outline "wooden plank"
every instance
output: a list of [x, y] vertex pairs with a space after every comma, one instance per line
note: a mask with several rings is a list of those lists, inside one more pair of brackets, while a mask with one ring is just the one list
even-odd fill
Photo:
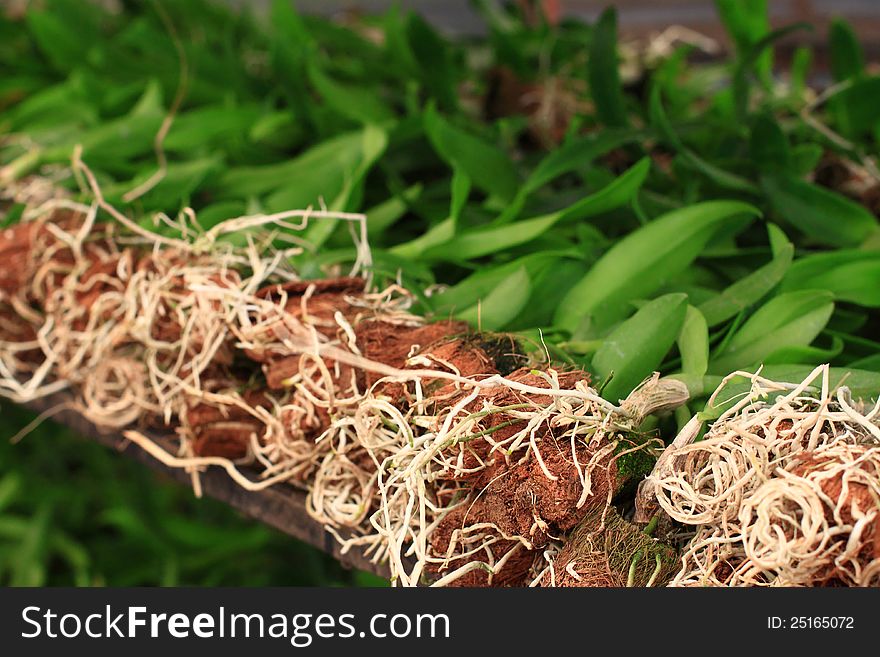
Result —
[[[359, 569], [387, 578], [391, 575], [386, 564], [374, 564], [356, 548], [343, 555], [338, 541], [306, 512], [306, 493], [289, 485], [280, 484], [261, 491], [248, 491], [235, 484], [223, 470], [216, 468], [209, 468], [201, 474], [202, 493], [225, 503], [246, 515], [307, 543], [331, 555], [346, 567]], [[189, 473], [179, 469], [169, 468], [120, 435], [103, 431], [74, 410], [65, 410], [53, 416], [53, 420], [69, 427], [79, 434], [102, 444], [142, 463], [187, 487], [192, 486]], [[28, 409], [40, 413], [65, 401], [63, 396], [54, 396], [25, 404]], [[150, 433], [151, 438], [173, 453], [173, 440]]]

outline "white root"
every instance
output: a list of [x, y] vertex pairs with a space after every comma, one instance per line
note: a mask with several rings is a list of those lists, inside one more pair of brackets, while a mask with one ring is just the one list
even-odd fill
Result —
[[[308, 246], [298, 241], [292, 249], [269, 249], [278, 232], [303, 230], [311, 220], [340, 220], [352, 225], [356, 251], [354, 274], [363, 274], [371, 263], [364, 215], [305, 210], [230, 219], [204, 232], [189, 208], [176, 221], [163, 215], [156, 220], [180, 230], [181, 238], [159, 235], [134, 222], [106, 201], [92, 172], [75, 153], [74, 173], [96, 198], [91, 206], [53, 197], [26, 211], [27, 219], [45, 226], [45, 238], [32, 249], [36, 261], [26, 294], [45, 311], [24, 316], [37, 330], [37, 340], [27, 345], [42, 352], [42, 363], [33, 368], [19, 358], [23, 344], [0, 343], [0, 394], [25, 402], [68, 388], [75, 390], [74, 407], [100, 427], [125, 429], [124, 436], [164, 464], [191, 472], [195, 491], [200, 492], [199, 473], [208, 467], [222, 467], [238, 485], [256, 491], [284, 482], [308, 489], [307, 510], [342, 542], [344, 551], [358, 546], [377, 562], [387, 561], [396, 584], [418, 585], [429, 569], [443, 570], [437, 584], [451, 583], [477, 567], [495, 576], [521, 549], [532, 549], [528, 536], [509, 536], [491, 523], [477, 523], [457, 530], [446, 554], [434, 555], [428, 536], [471, 491], [466, 478], [489, 466], [484, 461], [464, 466], [474, 436], [485, 436], [491, 450], [513, 464], [535, 458], [548, 480], [557, 478], [544, 461], [539, 427], [551, 427], [560, 445], [570, 445], [583, 492], [578, 507], [592, 495], [591, 471], [616, 450], [616, 433], [638, 424], [644, 403], [619, 407], [604, 400], [582, 380], [565, 389], [553, 369], [539, 374], [545, 385], [532, 385], [500, 375], [463, 377], [453, 364], [414, 355], [405, 369], [367, 359], [358, 348], [351, 319], [338, 312], [323, 324], [309, 313], [312, 288], [301, 297], [301, 314], [288, 312], [282, 303], [255, 294], [267, 285], [299, 280], [287, 261]], [[265, 427], [261, 436], [251, 435], [246, 458], [196, 457], [185, 411], [194, 403], [241, 410]], [[299, 356], [299, 368], [269, 408], [249, 404], [212, 365], [229, 361], [237, 349]], [[413, 298], [397, 285], [346, 299], [361, 315], [399, 326], [418, 326], [424, 321], [407, 311]], [[174, 454], [132, 427], [152, 417], [179, 424], [180, 445]], [[416, 396], [408, 408], [400, 409], [381, 394], [390, 383], [410, 383]], [[455, 401], [438, 412], [422, 385], [429, 380], [446, 382]], [[338, 378], [345, 367], [383, 377], [368, 390]], [[63, 207], [82, 215], [86, 221], [72, 228], [51, 224], [51, 215]], [[492, 436], [492, 416], [502, 413], [517, 425], [504, 439]], [[520, 396], [522, 404], [494, 406], [490, 393], [504, 390]], [[133, 261], [130, 251], [115, 248], [128, 243], [151, 254], [148, 267]], [[591, 462], [578, 463], [576, 444], [594, 445]], [[96, 224], [98, 210], [111, 215], [129, 234], [120, 236], [117, 224]], [[246, 247], [234, 247], [222, 238], [232, 233], [246, 233]], [[84, 277], [96, 263], [111, 263], [113, 271]], [[304, 429], [320, 425], [321, 414], [331, 419], [317, 437]], [[510, 540], [514, 546], [497, 557], [491, 546]], [[72, 253], [72, 264], [60, 266], [56, 255]], [[535, 527], [547, 527], [536, 514]], [[83, 304], [83, 294], [96, 297]]]
[[817, 367], [801, 384], [791, 385], [740, 372], [752, 379], [752, 390], [714, 423], [702, 440], [695, 441], [695, 427], [688, 427], [660, 458], [648, 482], [665, 514], [690, 528], [692, 536], [683, 552], [681, 569], [671, 583], [676, 586], [805, 586], [830, 582], [861, 586], [880, 585], [880, 543], [873, 538], [880, 530], [880, 429], [877, 424], [878, 405], [867, 411], [852, 404], [847, 388], [830, 389], [828, 365]]

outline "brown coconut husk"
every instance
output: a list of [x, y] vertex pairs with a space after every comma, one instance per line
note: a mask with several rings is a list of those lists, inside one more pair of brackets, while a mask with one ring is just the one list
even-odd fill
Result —
[[[871, 408], [853, 402], [846, 387], [830, 388], [828, 365], [818, 367], [799, 385], [771, 381], [756, 374], [736, 373], [752, 379], [752, 390], [716, 421], [698, 442], [699, 419], [695, 417], [661, 457], [639, 495], [655, 497], [663, 513], [685, 526], [691, 537], [683, 552], [680, 568], [671, 583], [678, 586], [875, 586], [880, 584], [880, 555], [877, 551], [878, 520], [880, 516], [880, 403]], [[723, 385], [715, 396], [725, 394]]]
[[[49, 369], [25, 383], [5, 379], [20, 398], [47, 394], [58, 383], [74, 391], [77, 408], [103, 428], [126, 428], [125, 436], [165, 463], [191, 471], [198, 491], [198, 470], [221, 465], [241, 485], [252, 491], [285, 482], [309, 489], [308, 511], [330, 529], [351, 529], [344, 548], [362, 544], [377, 560], [388, 559], [395, 577], [404, 584], [453, 582], [479, 570], [492, 569], [492, 583], [520, 584], [537, 550], [576, 526], [592, 504], [606, 503], [626, 478], [616, 467], [615, 454], [633, 416], [595, 394], [584, 371], [560, 372], [536, 362], [537, 370], [520, 367], [528, 359], [509, 336], [471, 336], [460, 322], [429, 324], [407, 312], [408, 297], [402, 291], [372, 292], [358, 276], [300, 282], [272, 254], [221, 252], [169, 238], [152, 237], [104, 204], [136, 236], [120, 241], [115, 225], [94, 223], [94, 209], [82, 208], [78, 215], [46, 208], [35, 223], [15, 230], [1, 249], [24, 249], [24, 269], [36, 275], [4, 278], [10, 315], [48, 336], [40, 348]], [[174, 426], [181, 443], [178, 453], [169, 453], [131, 426]], [[235, 227], [263, 222], [260, 217], [232, 220]], [[468, 533], [463, 542], [451, 538], [458, 528]], [[404, 563], [405, 553], [414, 558], [414, 569]], [[248, 464], [257, 477], [238, 468]]]
[[542, 587], [640, 587], [663, 586], [677, 570], [678, 564], [676, 550], [652, 538], [640, 528], [624, 520], [612, 506], [606, 509], [593, 508], [569, 536], [558, 554], [543, 570], [533, 584]]

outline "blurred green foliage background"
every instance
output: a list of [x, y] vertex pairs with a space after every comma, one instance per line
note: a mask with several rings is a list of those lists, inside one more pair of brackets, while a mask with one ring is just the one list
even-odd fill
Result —
[[346, 570], [333, 559], [310, 546], [246, 518], [213, 499], [195, 499], [192, 491], [73, 433], [54, 422], [46, 422], [15, 445], [8, 440], [34, 418], [33, 414], [7, 402], [0, 407], [0, 584], [7, 586], [95, 586], [189, 585], [200, 586], [259, 586], [282, 585], [323, 586], [382, 585], [385, 581], [369, 574]]

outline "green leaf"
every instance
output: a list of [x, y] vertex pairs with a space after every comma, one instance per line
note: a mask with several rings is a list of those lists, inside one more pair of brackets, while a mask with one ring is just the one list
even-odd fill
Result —
[[833, 296], [828, 291], [806, 290], [781, 294], [770, 300], [754, 313], [732, 337], [723, 352], [710, 363], [710, 373], [722, 374], [760, 364], [775, 352], [784, 348], [809, 345], [826, 325], [834, 309]]
[[417, 183], [404, 190], [399, 194], [365, 211], [367, 218], [368, 235], [372, 238], [382, 234], [387, 229], [394, 224], [406, 214], [410, 204], [416, 201], [422, 193], [424, 187], [421, 183]]
[[880, 352], [854, 361], [847, 366], [856, 369], [868, 370], [872, 372], [880, 373]]
[[255, 105], [243, 107], [209, 106], [182, 113], [175, 118], [162, 146], [167, 152], [186, 154], [198, 148], [223, 147], [236, 140], [244, 141], [252, 128], [262, 115], [262, 109]]
[[295, 11], [293, 3], [288, 0], [272, 0], [270, 15], [271, 56], [274, 71], [282, 83], [282, 91], [298, 117], [310, 123], [312, 111], [310, 96], [306, 83], [306, 63], [313, 45], [313, 37], [304, 24], [300, 15]]
[[43, 162], [68, 162], [77, 143], [83, 147], [82, 159], [91, 166], [113, 167], [134, 157], [146, 155], [152, 152], [155, 136], [161, 125], [162, 115], [133, 115], [104, 123], [63, 143], [47, 148], [43, 155]]
[[810, 47], [801, 46], [796, 48], [793, 55], [789, 74], [791, 95], [796, 98], [802, 98], [806, 91], [813, 58], [813, 53]]
[[457, 109], [458, 101], [456, 77], [449, 46], [425, 20], [415, 12], [410, 12], [406, 22], [406, 33], [409, 50], [417, 63], [422, 84], [443, 109], [450, 111]]
[[323, 73], [317, 65], [312, 62], [307, 67], [309, 80], [315, 89], [329, 107], [339, 114], [353, 121], [368, 124], [382, 124], [394, 120], [394, 113], [382, 100], [375, 90], [340, 83], [332, 79]]
[[232, 167], [220, 178], [215, 193], [219, 199], [257, 197], [278, 190], [272, 205], [284, 209], [302, 209], [312, 205], [316, 207], [321, 196], [329, 205], [339, 194], [347, 181], [366, 158], [367, 154], [375, 151], [374, 146], [383, 140], [376, 127], [348, 133], [320, 143], [293, 159], [283, 163], [248, 167]]
[[304, 138], [305, 134], [303, 126], [299, 123], [296, 115], [290, 111], [278, 111], [264, 114], [252, 124], [248, 134], [249, 139], [257, 143], [281, 149], [290, 148], [299, 144]]
[[[794, 252], [794, 246], [786, 240], [776, 248], [773, 259], [767, 264], [728, 286], [719, 294], [701, 304], [699, 308], [710, 327], [714, 327], [735, 316], [759, 301], [771, 291], [782, 280], [791, 264]], [[767, 229], [783, 234], [779, 229], [771, 225]]]
[[833, 191], [783, 173], [761, 177], [761, 183], [771, 205], [778, 215], [816, 241], [834, 246], [858, 246], [878, 229], [877, 219], [863, 206]]
[[561, 256], [548, 260], [547, 265], [532, 277], [532, 294], [527, 304], [506, 328], [510, 330], [522, 330], [546, 327], [550, 325], [561, 300], [571, 287], [585, 275], [589, 266], [582, 260]]
[[790, 150], [792, 172], [797, 175], [801, 176], [805, 176], [814, 171], [818, 165], [824, 153], [824, 149], [821, 145], [813, 143], [803, 143], [792, 147]]
[[197, 216], [198, 222], [201, 227], [207, 230], [219, 223], [226, 220], [247, 214], [247, 206], [244, 201], [236, 200], [230, 201], [220, 201], [206, 206], [199, 209]]
[[16, 564], [13, 577], [10, 583], [13, 586], [40, 586], [44, 584], [46, 575], [46, 551], [50, 528], [51, 508], [44, 503], [30, 521], [26, 532], [17, 548], [15, 560]]
[[833, 336], [831, 346], [827, 348], [822, 348], [814, 346], [789, 346], [778, 349], [764, 359], [764, 363], [771, 364], [812, 363], [820, 364], [830, 362], [839, 356], [844, 348], [844, 341], [837, 336]]
[[602, 315], [606, 323], [621, 317], [631, 300], [648, 296], [686, 268], [697, 257], [714, 234], [720, 229], [745, 216], [750, 218], [761, 214], [752, 206], [738, 201], [709, 201], [669, 212], [624, 237], [599, 259], [584, 278], [565, 296], [555, 317], [555, 323], [559, 328], [573, 332], [585, 317]]
[[472, 230], [462, 234], [448, 242], [424, 252], [424, 257], [434, 259], [464, 260], [480, 257], [508, 249], [532, 241], [560, 222], [578, 220], [606, 212], [623, 205], [632, 199], [644, 181], [650, 166], [650, 158], [644, 158], [604, 188], [582, 199], [566, 209], [540, 217], [515, 222], [510, 224]]
[[19, 493], [22, 487], [21, 475], [16, 472], [9, 472], [0, 479], [0, 511], [6, 509], [15, 499]]
[[528, 197], [536, 191], [561, 176], [588, 166], [597, 158], [620, 146], [638, 141], [644, 137], [644, 132], [629, 129], [611, 129], [573, 139], [554, 149], [542, 159], [519, 189], [515, 198], [494, 223], [500, 224], [507, 223], [519, 215]]
[[871, 133], [880, 122], [880, 76], [859, 78], [847, 87], [841, 90], [828, 101], [832, 107], [838, 130], [845, 135], [853, 139]]
[[813, 254], [799, 259], [793, 264], [784, 279], [781, 289], [787, 291], [810, 289], [821, 289], [831, 291], [836, 299], [869, 307], [880, 307], [880, 251], [840, 250], [834, 252]]
[[[329, 201], [328, 210], [340, 212], [351, 212], [357, 210], [359, 201], [354, 201], [356, 194], [361, 188], [364, 180], [369, 172], [384, 152], [388, 143], [388, 134], [376, 126], [367, 125], [362, 133], [359, 159], [351, 169], [343, 171], [341, 188], [335, 196], [324, 198]], [[309, 226], [304, 233], [304, 238], [315, 247], [320, 247], [330, 236], [338, 226], [334, 221], [319, 221]], [[268, 207], [277, 211], [292, 207], [290, 195], [283, 190], [271, 196], [267, 201]]]
[[471, 191], [471, 183], [470, 179], [466, 173], [460, 169], [454, 169], [451, 185], [450, 217], [457, 226], [461, 214], [464, 210]]
[[467, 322], [482, 331], [490, 331], [499, 330], [516, 318], [519, 313], [528, 301], [531, 291], [531, 282], [525, 268], [521, 267], [506, 278], [485, 297], [476, 304], [458, 313], [457, 318]]
[[[741, 58], [770, 31], [770, 26], [767, 0], [716, 0], [716, 6], [722, 22], [736, 45], [738, 53]], [[770, 75], [772, 67], [772, 53], [764, 50], [757, 59], [756, 68], [761, 76], [766, 77]]]
[[593, 357], [591, 370], [600, 381], [612, 376], [602, 394], [607, 399], [613, 401], [624, 398], [659, 366], [678, 336], [687, 312], [687, 295], [678, 293], [662, 296], [646, 304], [631, 317], [622, 323], [607, 336]]
[[464, 209], [471, 189], [470, 180], [461, 170], [455, 169], [451, 183], [450, 215], [444, 220], [433, 226], [421, 235], [410, 241], [393, 247], [390, 251], [395, 256], [408, 259], [415, 260], [434, 247], [448, 243], [454, 237], [459, 220], [459, 216]]
[[644, 137], [644, 133], [628, 129], [624, 130], [606, 130], [593, 134], [575, 138], [548, 153], [534, 169], [522, 186], [530, 193], [542, 187], [560, 176], [591, 164], [597, 158], [620, 146], [635, 142]]
[[[164, 174], [150, 190], [139, 198], [138, 203], [141, 207], [154, 211], [161, 210], [168, 212], [179, 210], [208, 176], [219, 172], [222, 168], [222, 161], [218, 156], [191, 160], [186, 162], [169, 164]], [[104, 192], [107, 198], [118, 203], [125, 193], [141, 185], [156, 174], [152, 169], [139, 175], [129, 182], [105, 188]]]
[[830, 68], [833, 81], [839, 82], [861, 76], [865, 70], [864, 54], [858, 38], [848, 21], [835, 17], [831, 22], [829, 30], [829, 44]]
[[437, 153], [451, 166], [467, 175], [478, 188], [505, 201], [511, 201], [518, 191], [519, 177], [509, 157], [499, 148], [450, 124], [433, 107], [429, 107], [424, 114], [425, 131]]
[[708, 368], [709, 352], [709, 338], [707, 322], [700, 310], [688, 304], [685, 319], [677, 340], [682, 362], [682, 373], [689, 376], [701, 377], [706, 374]]
[[455, 222], [452, 217], [448, 217], [430, 228], [419, 236], [405, 243], [394, 246], [389, 251], [395, 256], [412, 260], [429, 256], [424, 252], [442, 248], [454, 239], [455, 229]]
[[508, 263], [482, 269], [469, 276], [459, 283], [432, 296], [430, 301], [432, 309], [436, 315], [446, 315], [477, 303], [479, 299], [484, 298], [488, 293], [520, 268], [525, 268], [529, 276], [533, 280], [547, 267], [552, 265], [562, 254], [551, 252], [542, 252], [527, 255]]
[[591, 97], [596, 107], [598, 120], [606, 125], [619, 127], [626, 126], [628, 122], [619, 71], [617, 48], [617, 18], [616, 11], [612, 6], [604, 10], [595, 26], [589, 50], [588, 69], [588, 79], [590, 87]]
[[653, 84], [649, 104], [649, 111], [652, 125], [660, 137], [678, 152], [684, 162], [720, 187], [743, 193], [755, 194], [760, 190], [748, 180], [738, 175], [728, 172], [705, 160], [683, 144], [672, 128], [662, 104], [661, 88], [660, 84]]
[[68, 73], [75, 67], [83, 63], [89, 49], [94, 42], [89, 34], [78, 33], [71, 25], [65, 24], [64, 18], [53, 11], [39, 11], [32, 9], [26, 13], [27, 25], [34, 41], [56, 70], [63, 73]]
[[765, 112], [757, 116], [752, 125], [749, 145], [752, 158], [760, 170], [769, 171], [786, 170], [790, 168], [792, 156], [788, 141], [780, 126], [771, 113]]
[[735, 113], [738, 120], [742, 121], [746, 119], [748, 114], [750, 92], [749, 77], [753, 69], [756, 69], [765, 85], [769, 85], [769, 78], [770, 68], [761, 67], [761, 60], [772, 52], [769, 47], [776, 41], [798, 30], [805, 29], [812, 30], [811, 24], [801, 22], [783, 27], [772, 31], [756, 42], [748, 46], [745, 52], [740, 53], [734, 73], [731, 86], [734, 102]]
[[[848, 367], [830, 367], [829, 378], [831, 392], [842, 385], [849, 387], [854, 399], [875, 400], [880, 394], [880, 373]], [[707, 404], [700, 416], [706, 420], [715, 419], [750, 393], [752, 383], [747, 377], [740, 376], [729, 379], [717, 396], [714, 406]], [[794, 365], [769, 365], [761, 369], [761, 376], [774, 381], [800, 385], [814, 370], [814, 366]], [[811, 388], [812, 394], [819, 394], [823, 379], [819, 377], [812, 382]], [[775, 396], [780, 393], [770, 393]]]
[[418, 73], [418, 64], [408, 43], [407, 26], [398, 5], [391, 5], [390, 9], [382, 17], [381, 22], [385, 38], [384, 42], [387, 61], [394, 61], [400, 75], [409, 78], [415, 77]]

